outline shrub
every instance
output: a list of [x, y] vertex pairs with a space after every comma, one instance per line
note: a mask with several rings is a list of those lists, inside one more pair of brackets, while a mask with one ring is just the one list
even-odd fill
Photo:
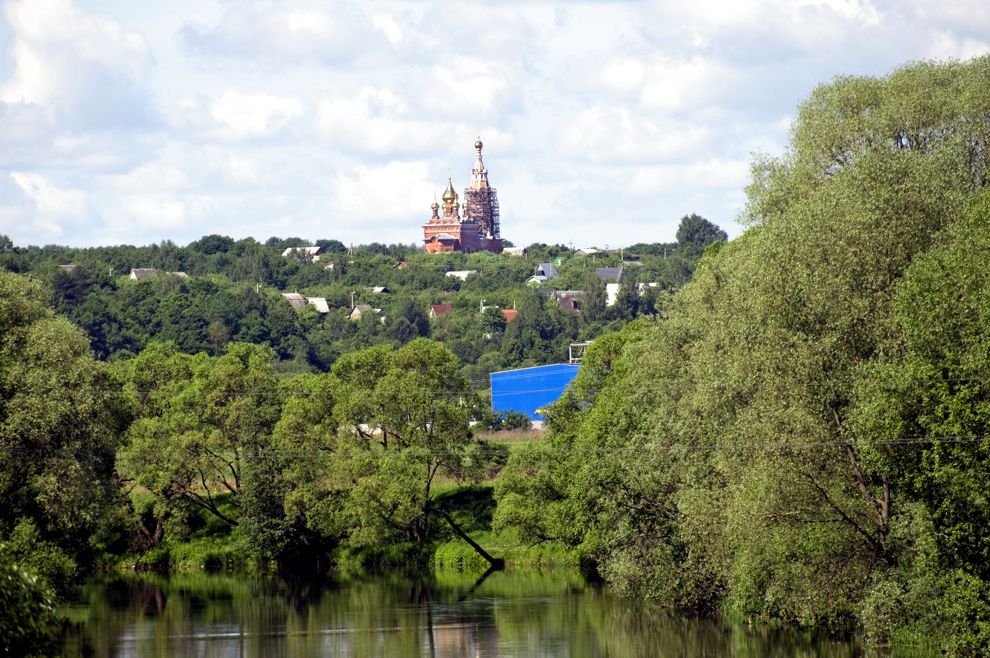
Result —
[[55, 610], [54, 593], [41, 579], [12, 562], [0, 563], [0, 655], [42, 655], [50, 652], [53, 647], [55, 634], [59, 621]]

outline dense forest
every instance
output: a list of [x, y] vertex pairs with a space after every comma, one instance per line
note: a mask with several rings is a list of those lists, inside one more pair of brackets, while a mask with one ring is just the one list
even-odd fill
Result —
[[[990, 190], [990, 57], [965, 63], [913, 64], [882, 78], [840, 78], [815, 90], [799, 109], [786, 154], [754, 162], [743, 236], [728, 242], [715, 225], [694, 216], [683, 219], [676, 243], [582, 257], [562, 247], [532, 245], [526, 258], [483, 254], [430, 257], [404, 246], [348, 248], [328, 240], [320, 263], [280, 255], [299, 241], [258, 242], [209, 236], [187, 247], [23, 248], [1, 240], [0, 329], [0, 522], [4, 640], [13, 651], [44, 636], [54, 619], [54, 598], [99, 565], [134, 568], [385, 567], [456, 559], [463, 568], [479, 565], [452, 547], [473, 537], [480, 545], [520, 546], [479, 566], [556, 553], [581, 564], [627, 596], [682, 610], [862, 633], [870, 641], [974, 656], [990, 652], [990, 382]], [[521, 448], [471, 429], [487, 408], [479, 382], [494, 368], [560, 361], [568, 341], [594, 337], [574, 385], [549, 411], [546, 435]], [[539, 261], [557, 264], [556, 288], [586, 291], [580, 314], [567, 314], [538, 286], [525, 284]], [[594, 268], [617, 264], [638, 254], [611, 307]], [[332, 311], [294, 310], [279, 293], [295, 291], [327, 299]], [[123, 273], [139, 266], [184, 273], [131, 282]], [[350, 321], [351, 293], [385, 315]], [[482, 309], [485, 304], [518, 310], [516, 320]], [[429, 319], [430, 304], [449, 303], [454, 312]], [[474, 269], [463, 281], [445, 274]]]

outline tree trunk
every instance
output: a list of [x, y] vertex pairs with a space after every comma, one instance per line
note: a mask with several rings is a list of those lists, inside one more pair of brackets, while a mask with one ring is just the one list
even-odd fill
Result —
[[453, 531], [457, 535], [465, 541], [482, 557], [490, 564], [493, 570], [500, 570], [504, 568], [504, 560], [492, 556], [473, 540], [470, 537], [467, 533], [462, 530], [445, 510], [439, 509], [433, 510], [445, 519]]

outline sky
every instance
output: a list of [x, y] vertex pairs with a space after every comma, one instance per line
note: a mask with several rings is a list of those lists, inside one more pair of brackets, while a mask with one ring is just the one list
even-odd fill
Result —
[[604, 247], [673, 240], [681, 216], [699, 213], [736, 236], [754, 154], [783, 155], [796, 107], [815, 87], [841, 75], [883, 75], [912, 60], [966, 59], [990, 52], [990, 4], [982, 0], [708, 0], [640, 2], [514, 1], [456, 2], [180, 0], [0, 0], [0, 231], [20, 246], [50, 244], [78, 246], [172, 242], [183, 245], [210, 233], [264, 240], [271, 236], [334, 239], [347, 243], [419, 243], [434, 195], [442, 194], [449, 172], [458, 191], [468, 185], [476, 135], [481, 135], [490, 182], [499, 192], [503, 236], [518, 245], [540, 242]]

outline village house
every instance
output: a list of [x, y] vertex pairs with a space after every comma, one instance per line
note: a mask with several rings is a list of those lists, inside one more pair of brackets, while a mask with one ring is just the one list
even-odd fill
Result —
[[440, 304], [431, 304], [430, 310], [428, 314], [430, 318], [436, 318], [449, 313], [453, 312], [453, 307], [449, 304], [444, 303]]
[[623, 267], [619, 266], [620, 267], [605, 267], [595, 268], [595, 275], [603, 281], [608, 282], [619, 283], [623, 274]]
[[352, 320], [359, 320], [368, 315], [373, 315], [378, 316], [381, 322], [384, 323], [385, 319], [384, 315], [381, 309], [377, 308], [373, 308], [369, 305], [365, 304], [356, 304], [351, 310], [348, 317]]
[[306, 306], [306, 300], [302, 295], [296, 292], [290, 293], [281, 293], [281, 294], [295, 310], [300, 310]]
[[318, 313], [322, 314], [329, 313], [330, 310], [326, 299], [321, 297], [305, 297], [295, 291], [290, 293], [280, 293], [295, 310], [302, 310], [308, 305], [313, 306]]
[[553, 293], [553, 297], [557, 300], [559, 307], [564, 313], [574, 316], [579, 316], [583, 307], [587, 293], [586, 291], [579, 291], [573, 290], [571, 291], [557, 291]]
[[321, 297], [307, 297], [306, 300], [309, 305], [313, 306], [318, 313], [322, 314], [326, 314], [330, 312], [327, 300]]
[[163, 275], [168, 276], [173, 276], [184, 279], [188, 279], [189, 275], [183, 271], [161, 272], [153, 268], [136, 268], [131, 270], [129, 277], [131, 279], [137, 281]]
[[303, 257], [307, 257], [314, 263], [319, 261], [321, 256], [324, 252], [323, 247], [317, 246], [310, 246], [308, 247], [287, 247], [282, 253], [282, 257], [298, 256]]
[[129, 278], [136, 281], [153, 277], [158, 275], [158, 271], [153, 268], [136, 268], [131, 270]]

